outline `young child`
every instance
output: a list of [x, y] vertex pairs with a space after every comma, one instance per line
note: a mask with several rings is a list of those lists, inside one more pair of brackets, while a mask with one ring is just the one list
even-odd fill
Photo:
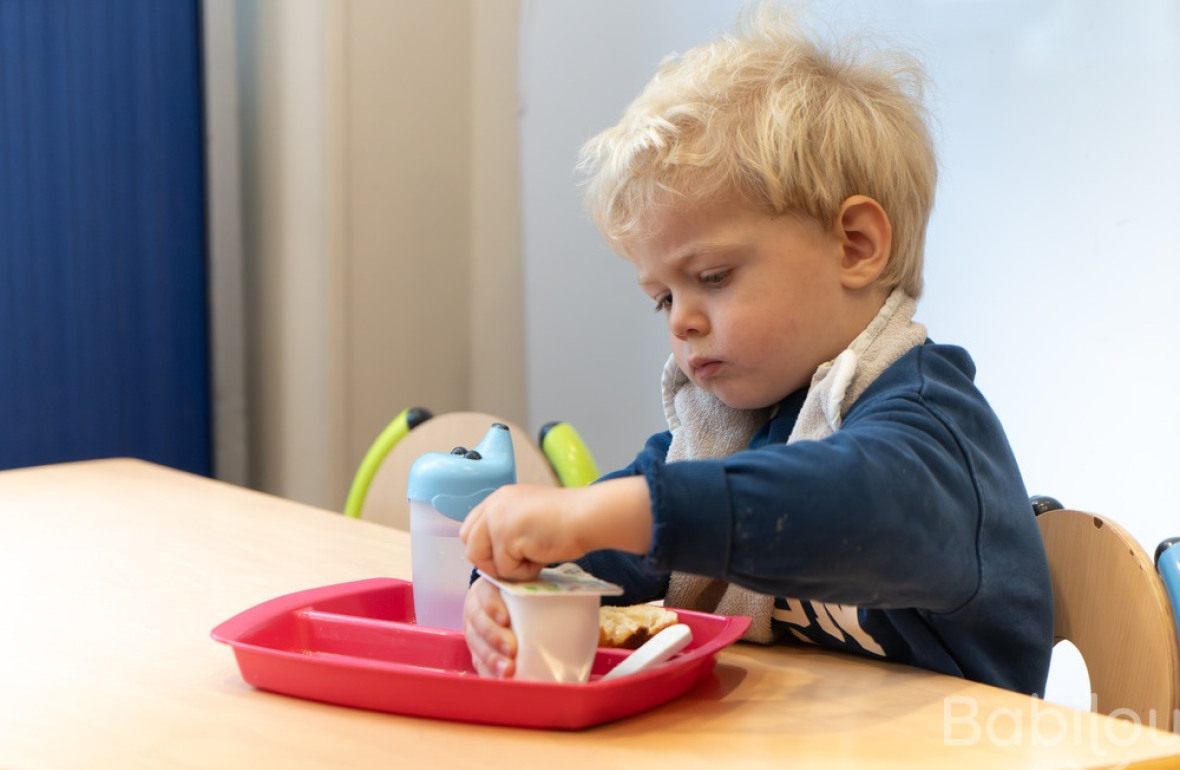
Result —
[[[824, 51], [783, 14], [764, 8], [741, 31], [664, 63], [618, 124], [593, 138], [582, 151], [589, 209], [612, 247], [635, 266], [640, 286], [666, 320], [671, 351], [661, 380], [669, 431], [653, 436], [630, 466], [582, 489], [505, 486], [473, 511], [462, 528], [468, 556], [479, 569], [507, 578], [530, 578], [545, 564], [577, 559], [591, 573], [626, 587], [622, 604], [664, 598], [668, 605], [753, 617], [747, 639], [762, 642], [793, 639], [939, 671], [1028, 693], [1043, 691], [1052, 642], [1051, 592], [1043, 548], [1017, 465], [999, 421], [973, 384], [974, 364], [962, 348], [932, 343], [912, 317], [921, 288], [924, 237], [937, 173], [920, 98], [922, 71], [906, 56]], [[476, 668], [483, 674], [511, 676], [516, 643], [496, 589], [481, 580], [474, 584], [465, 605], [466, 634]]]

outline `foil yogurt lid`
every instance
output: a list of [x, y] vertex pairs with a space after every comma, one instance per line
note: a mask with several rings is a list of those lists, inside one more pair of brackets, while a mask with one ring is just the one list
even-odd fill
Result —
[[600, 579], [585, 571], [575, 563], [569, 562], [554, 567], [542, 569], [537, 578], [530, 581], [511, 581], [490, 576], [481, 570], [480, 574], [503, 591], [514, 595], [527, 596], [597, 595], [614, 596], [623, 594], [623, 587]]

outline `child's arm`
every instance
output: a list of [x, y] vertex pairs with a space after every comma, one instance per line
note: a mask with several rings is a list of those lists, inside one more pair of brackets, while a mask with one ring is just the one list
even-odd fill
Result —
[[[653, 493], [653, 515], [658, 536], [648, 556], [655, 567], [719, 578], [772, 596], [790, 596], [864, 607], [914, 607], [946, 612], [964, 603], [978, 587], [977, 539], [981, 514], [977, 486], [957, 435], [921, 404], [907, 399], [890, 399], [848, 420], [843, 429], [823, 440], [764, 446], [722, 458], [653, 464], [644, 470]], [[1021, 511], [1028, 509], [1022, 486], [1014, 498]]]
[[618, 596], [604, 596], [601, 601], [605, 605], [627, 605], [647, 602], [664, 598], [669, 584], [670, 572], [657, 569], [650, 563], [645, 554], [641, 555], [618, 550], [599, 550], [587, 554], [577, 560], [577, 564], [587, 572], [622, 587], [625, 592]]
[[547, 564], [576, 559], [591, 551], [611, 548], [643, 555], [650, 548], [652, 533], [651, 503], [646, 480], [641, 475], [607, 480], [586, 487], [566, 488], [520, 485], [503, 486], [487, 498], [469, 514], [459, 533], [466, 546], [467, 558], [478, 568], [494, 576], [512, 579], [532, 579]]

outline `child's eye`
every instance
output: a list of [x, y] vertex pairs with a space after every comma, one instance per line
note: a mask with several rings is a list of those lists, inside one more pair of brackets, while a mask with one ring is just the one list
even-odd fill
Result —
[[720, 271], [702, 274], [699, 279], [702, 284], [714, 287], [724, 285], [732, 273], [730, 270], [722, 270]]
[[653, 309], [656, 313], [667, 311], [671, 307], [672, 301], [672, 295], [670, 294], [663, 294], [656, 298], [656, 303]]

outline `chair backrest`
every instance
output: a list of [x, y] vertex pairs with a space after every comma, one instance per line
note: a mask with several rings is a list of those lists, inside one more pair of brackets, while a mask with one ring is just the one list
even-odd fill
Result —
[[1124, 716], [1170, 731], [1180, 703], [1180, 654], [1172, 607], [1151, 559], [1134, 538], [1111, 519], [1073, 510], [1049, 510], [1037, 516], [1049, 563], [1054, 601], [1054, 634], [1057, 640], [1068, 640], [1075, 645], [1087, 664], [1097, 712]]
[[550, 464], [540, 449], [523, 429], [508, 420], [480, 412], [452, 412], [432, 417], [411, 430], [395, 444], [376, 471], [361, 508], [361, 518], [409, 531], [409, 507], [406, 495], [409, 471], [415, 460], [424, 453], [435, 451], [447, 452], [456, 446], [472, 447], [483, 438], [492, 424], [498, 422], [508, 426], [512, 437], [518, 483], [542, 484], [556, 486], [558, 482]]

